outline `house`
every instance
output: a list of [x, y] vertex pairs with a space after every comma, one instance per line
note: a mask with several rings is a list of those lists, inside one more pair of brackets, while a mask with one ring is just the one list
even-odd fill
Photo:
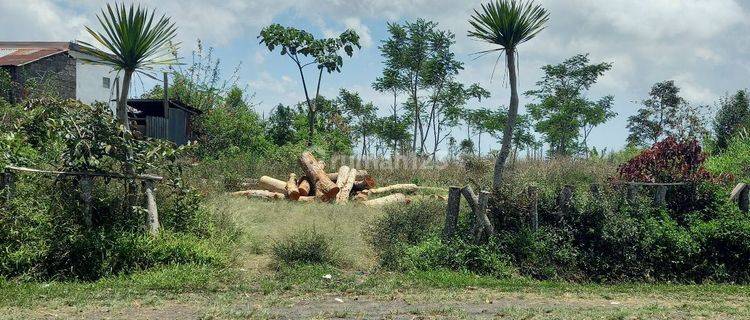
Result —
[[50, 90], [62, 98], [73, 98], [85, 103], [104, 102], [110, 102], [110, 110], [116, 107], [111, 101], [115, 96], [114, 85], [116, 73], [110, 66], [88, 63], [86, 59], [93, 60], [93, 57], [82, 52], [80, 46], [71, 42], [0, 42], [0, 68], [9, 72], [12, 80], [16, 85], [7, 99], [13, 102], [21, 101], [30, 94], [31, 90], [39, 89], [40, 85], [45, 90]]
[[[133, 131], [138, 132], [146, 137], [169, 140], [178, 145], [184, 145], [189, 141], [194, 140], [193, 129], [194, 117], [201, 114], [201, 111], [176, 100], [171, 99], [166, 101], [162, 99], [129, 99], [127, 103], [130, 111], [129, 115], [131, 122]], [[165, 113], [165, 105], [168, 104], [168, 111]]]

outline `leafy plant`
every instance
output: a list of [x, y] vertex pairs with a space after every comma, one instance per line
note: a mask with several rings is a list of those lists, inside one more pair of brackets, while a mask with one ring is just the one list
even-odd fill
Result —
[[131, 4], [128, 9], [124, 3], [120, 5], [107, 5], [107, 11], [102, 10], [98, 18], [100, 26], [105, 32], [98, 32], [86, 26], [88, 33], [107, 51], [102, 51], [90, 43], [79, 41], [82, 51], [96, 58], [89, 62], [111, 66], [118, 71], [123, 70], [124, 74], [120, 96], [117, 102], [117, 116], [123, 126], [129, 131], [129, 124], [126, 104], [128, 97], [132, 77], [135, 72], [142, 72], [160, 65], [170, 65], [177, 62], [166, 49], [170, 45], [176, 34], [175, 24], [165, 15], [155, 21], [155, 11], [150, 12], [145, 8]]
[[668, 137], [662, 141], [655, 144], [649, 149], [645, 149], [642, 153], [621, 166], [619, 170], [619, 178], [626, 181], [669, 183], [667, 182], [679, 182], [696, 183], [709, 180], [711, 176], [704, 166], [706, 158], [697, 140], [679, 141], [673, 137]]
[[472, 28], [467, 35], [471, 37], [499, 47], [479, 53], [484, 54], [495, 52], [505, 53], [506, 63], [511, 90], [507, 121], [503, 134], [500, 153], [496, 160], [493, 178], [493, 189], [500, 189], [505, 164], [510, 151], [519, 104], [516, 62], [518, 46], [532, 39], [543, 30], [549, 19], [549, 14], [541, 5], [536, 5], [531, 1], [526, 2], [513, 0], [497, 0], [486, 5], [482, 4], [482, 12], [476, 10], [470, 21]]

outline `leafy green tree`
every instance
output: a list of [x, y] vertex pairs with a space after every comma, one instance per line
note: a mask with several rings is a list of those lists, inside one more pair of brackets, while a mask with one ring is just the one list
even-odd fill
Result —
[[668, 136], [672, 136], [682, 139], [698, 138], [706, 134], [705, 121], [703, 117], [705, 106], [692, 106], [683, 98], [679, 95], [680, 89], [673, 81], [669, 80], [654, 84], [650, 91], [648, 99], [642, 101], [642, 106], [635, 115], [629, 117], [627, 127], [630, 133], [627, 139], [629, 144], [639, 146], [648, 146], [657, 142]]
[[[399, 126], [398, 106], [398, 94], [406, 89], [407, 83], [397, 69], [397, 61], [394, 61], [397, 57], [391, 57], [384, 54], [386, 67], [383, 71], [382, 75], [376, 79], [372, 86], [377, 92], [387, 92], [393, 94], [393, 103], [391, 107], [392, 114], [391, 121], [391, 126], [395, 128]], [[394, 134], [391, 141], [392, 153], [394, 156], [398, 151], [398, 137]], [[386, 46], [394, 46], [386, 41], [386, 43], [380, 46], [381, 51], [392, 50], [394, 49], [386, 48]]]
[[354, 132], [355, 131], [358, 137], [354, 137], [361, 139], [362, 146], [361, 153], [362, 157], [367, 156], [370, 145], [368, 143], [368, 138], [376, 133], [376, 123], [377, 119], [375, 106], [371, 103], [364, 103], [358, 93], [351, 92], [341, 88], [337, 102], [342, 107], [342, 112], [356, 121]]
[[295, 111], [293, 108], [280, 104], [274, 108], [268, 120], [267, 127], [267, 134], [269, 139], [277, 146], [281, 146], [298, 142], [297, 135], [294, 124], [294, 121], [297, 116]]
[[745, 90], [741, 90], [733, 95], [723, 97], [719, 102], [719, 109], [715, 117], [713, 125], [713, 129], [716, 141], [716, 146], [721, 150], [726, 149], [730, 141], [738, 132], [747, 128], [750, 123], [750, 99], [748, 99], [748, 92]]
[[450, 82], [447, 86], [436, 98], [435, 107], [435, 112], [433, 122], [433, 147], [432, 154], [434, 161], [440, 146], [451, 134], [450, 128], [457, 126], [461, 120], [465, 120], [468, 111], [467, 106], [472, 100], [476, 100], [480, 102], [484, 99], [489, 98], [490, 93], [476, 83], [468, 87], [458, 82]]
[[[320, 88], [324, 69], [327, 73], [340, 72], [343, 65], [343, 59], [339, 52], [343, 50], [350, 58], [353, 54], [354, 48], [361, 48], [358, 34], [352, 30], [347, 30], [335, 38], [315, 39], [313, 35], [306, 31], [290, 27], [285, 27], [278, 24], [272, 24], [262, 30], [259, 36], [261, 44], [265, 44], [269, 51], [274, 51], [276, 47], [280, 47], [280, 54], [287, 56], [294, 62], [299, 71], [308, 109], [308, 124], [309, 134], [307, 140], [308, 145], [312, 145], [315, 131], [316, 115], [316, 107], [315, 103], [320, 95]], [[311, 100], [308, 89], [308, 85], [305, 77], [304, 68], [314, 65], [318, 68], [318, 74], [315, 95]]]
[[406, 22], [402, 24], [392, 23], [388, 24], [389, 39], [384, 40], [380, 48], [386, 64], [383, 76], [376, 81], [377, 89], [395, 90], [394, 94], [401, 91], [405, 91], [409, 94], [406, 104], [410, 110], [413, 127], [411, 151], [422, 153], [426, 151], [426, 142], [435, 126], [436, 117], [439, 111], [439, 97], [452, 81], [456, 74], [463, 69], [463, 64], [455, 59], [455, 56], [450, 47], [455, 43], [455, 35], [448, 31], [439, 30], [436, 22], [419, 19], [413, 22]]
[[496, 160], [493, 178], [493, 189], [499, 190], [502, 180], [504, 167], [511, 148], [513, 131], [518, 114], [519, 102], [516, 63], [516, 59], [518, 52], [518, 46], [532, 39], [543, 30], [549, 19], [549, 14], [541, 5], [536, 5], [531, 1], [526, 2], [513, 0], [497, 0], [488, 4], [483, 4], [481, 12], [477, 9], [469, 21], [472, 27], [468, 34], [471, 37], [498, 47], [480, 53], [484, 54], [499, 52], [505, 54], [511, 93], [507, 122], [503, 136], [500, 153]]
[[171, 19], [163, 15], [156, 21], [155, 11], [150, 12], [145, 8], [131, 6], [127, 9], [124, 4], [111, 6], [108, 3], [106, 13], [103, 9], [97, 17], [104, 32], [97, 32], [87, 26], [86, 31], [107, 50], [103, 51], [86, 42], [79, 41], [82, 51], [95, 57], [91, 62], [111, 66], [116, 70], [124, 72], [121, 91], [117, 103], [117, 116], [126, 131], [130, 131], [126, 105], [131, 83], [132, 77], [135, 72], [144, 72], [160, 65], [171, 65], [177, 63], [176, 59], [169, 54], [168, 48], [175, 36], [177, 29]]
[[551, 148], [551, 153], [557, 155], [571, 155], [587, 149], [587, 139], [593, 128], [616, 116], [612, 109], [613, 96], [607, 96], [595, 101], [591, 100], [586, 96], [586, 92], [604, 73], [612, 68], [612, 63], [590, 64], [588, 56], [580, 54], [570, 58], [557, 65], [547, 65], [542, 68], [545, 76], [537, 83], [538, 89], [528, 91], [524, 94], [534, 98], [537, 102], [527, 106], [530, 114], [536, 122], [536, 130], [544, 135]]

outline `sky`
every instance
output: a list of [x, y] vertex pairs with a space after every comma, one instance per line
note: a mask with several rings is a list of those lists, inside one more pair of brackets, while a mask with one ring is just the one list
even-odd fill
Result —
[[[540, 66], [559, 63], [578, 53], [588, 53], [592, 62], [612, 62], [613, 66], [586, 95], [593, 99], [612, 94], [615, 98], [614, 110], [619, 116], [592, 131], [590, 145], [611, 150], [623, 148], [627, 136], [626, 121], [636, 110], [654, 83], [673, 79], [689, 102], [713, 106], [725, 94], [750, 87], [750, 0], [537, 0], [551, 13], [548, 28], [519, 48], [519, 87], [521, 92], [532, 89], [541, 76]], [[178, 36], [186, 63], [199, 38], [208, 47], [213, 47], [227, 74], [239, 65], [239, 84], [253, 92], [257, 112], [266, 114], [279, 103], [292, 104], [304, 99], [299, 73], [290, 60], [259, 45], [257, 37], [263, 27], [273, 23], [305, 29], [318, 37], [333, 36], [351, 27], [360, 35], [362, 47], [352, 58], [345, 59], [342, 73], [324, 76], [321, 93], [331, 98], [342, 88], [359, 92], [364, 100], [373, 102], [386, 113], [393, 97], [371, 90], [371, 83], [382, 73], [382, 59], [378, 47], [381, 41], [387, 38], [386, 24], [423, 18], [439, 22], [439, 28], [456, 33], [454, 49], [457, 58], [465, 63], [465, 68], [458, 76], [459, 82], [480, 84], [492, 93], [492, 97], [470, 107], [500, 108], [507, 105], [510, 93], [502, 72], [492, 73], [496, 57], [473, 58], [472, 53], [493, 48], [467, 36], [469, 16], [483, 1], [451, 0], [144, 0], [139, 3], [172, 17], [179, 29]], [[0, 41], [68, 41], [89, 39], [83, 26], [96, 26], [96, 15], [107, 2], [98, 0], [0, 0]], [[483, 136], [482, 150], [499, 149], [499, 142]], [[455, 129], [455, 136], [460, 139], [465, 130]], [[521, 106], [532, 101], [522, 96]], [[144, 88], [136, 84], [136, 94]], [[144, 87], [152, 85], [146, 79]]]

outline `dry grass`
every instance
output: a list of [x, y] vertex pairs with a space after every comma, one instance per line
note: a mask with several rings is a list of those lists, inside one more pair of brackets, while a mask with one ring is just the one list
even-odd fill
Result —
[[373, 267], [376, 263], [372, 250], [365, 242], [362, 235], [362, 229], [373, 219], [382, 213], [378, 210], [353, 204], [339, 205], [315, 203], [300, 203], [280, 201], [273, 202], [240, 198], [232, 198], [223, 196], [212, 200], [210, 204], [213, 210], [225, 211], [243, 231], [243, 238], [240, 244], [240, 260], [246, 265], [256, 265], [260, 261], [270, 262], [268, 256], [274, 243], [282, 240], [294, 233], [306, 230], [313, 229], [329, 238], [332, 246], [345, 266], [360, 270], [367, 270]]

